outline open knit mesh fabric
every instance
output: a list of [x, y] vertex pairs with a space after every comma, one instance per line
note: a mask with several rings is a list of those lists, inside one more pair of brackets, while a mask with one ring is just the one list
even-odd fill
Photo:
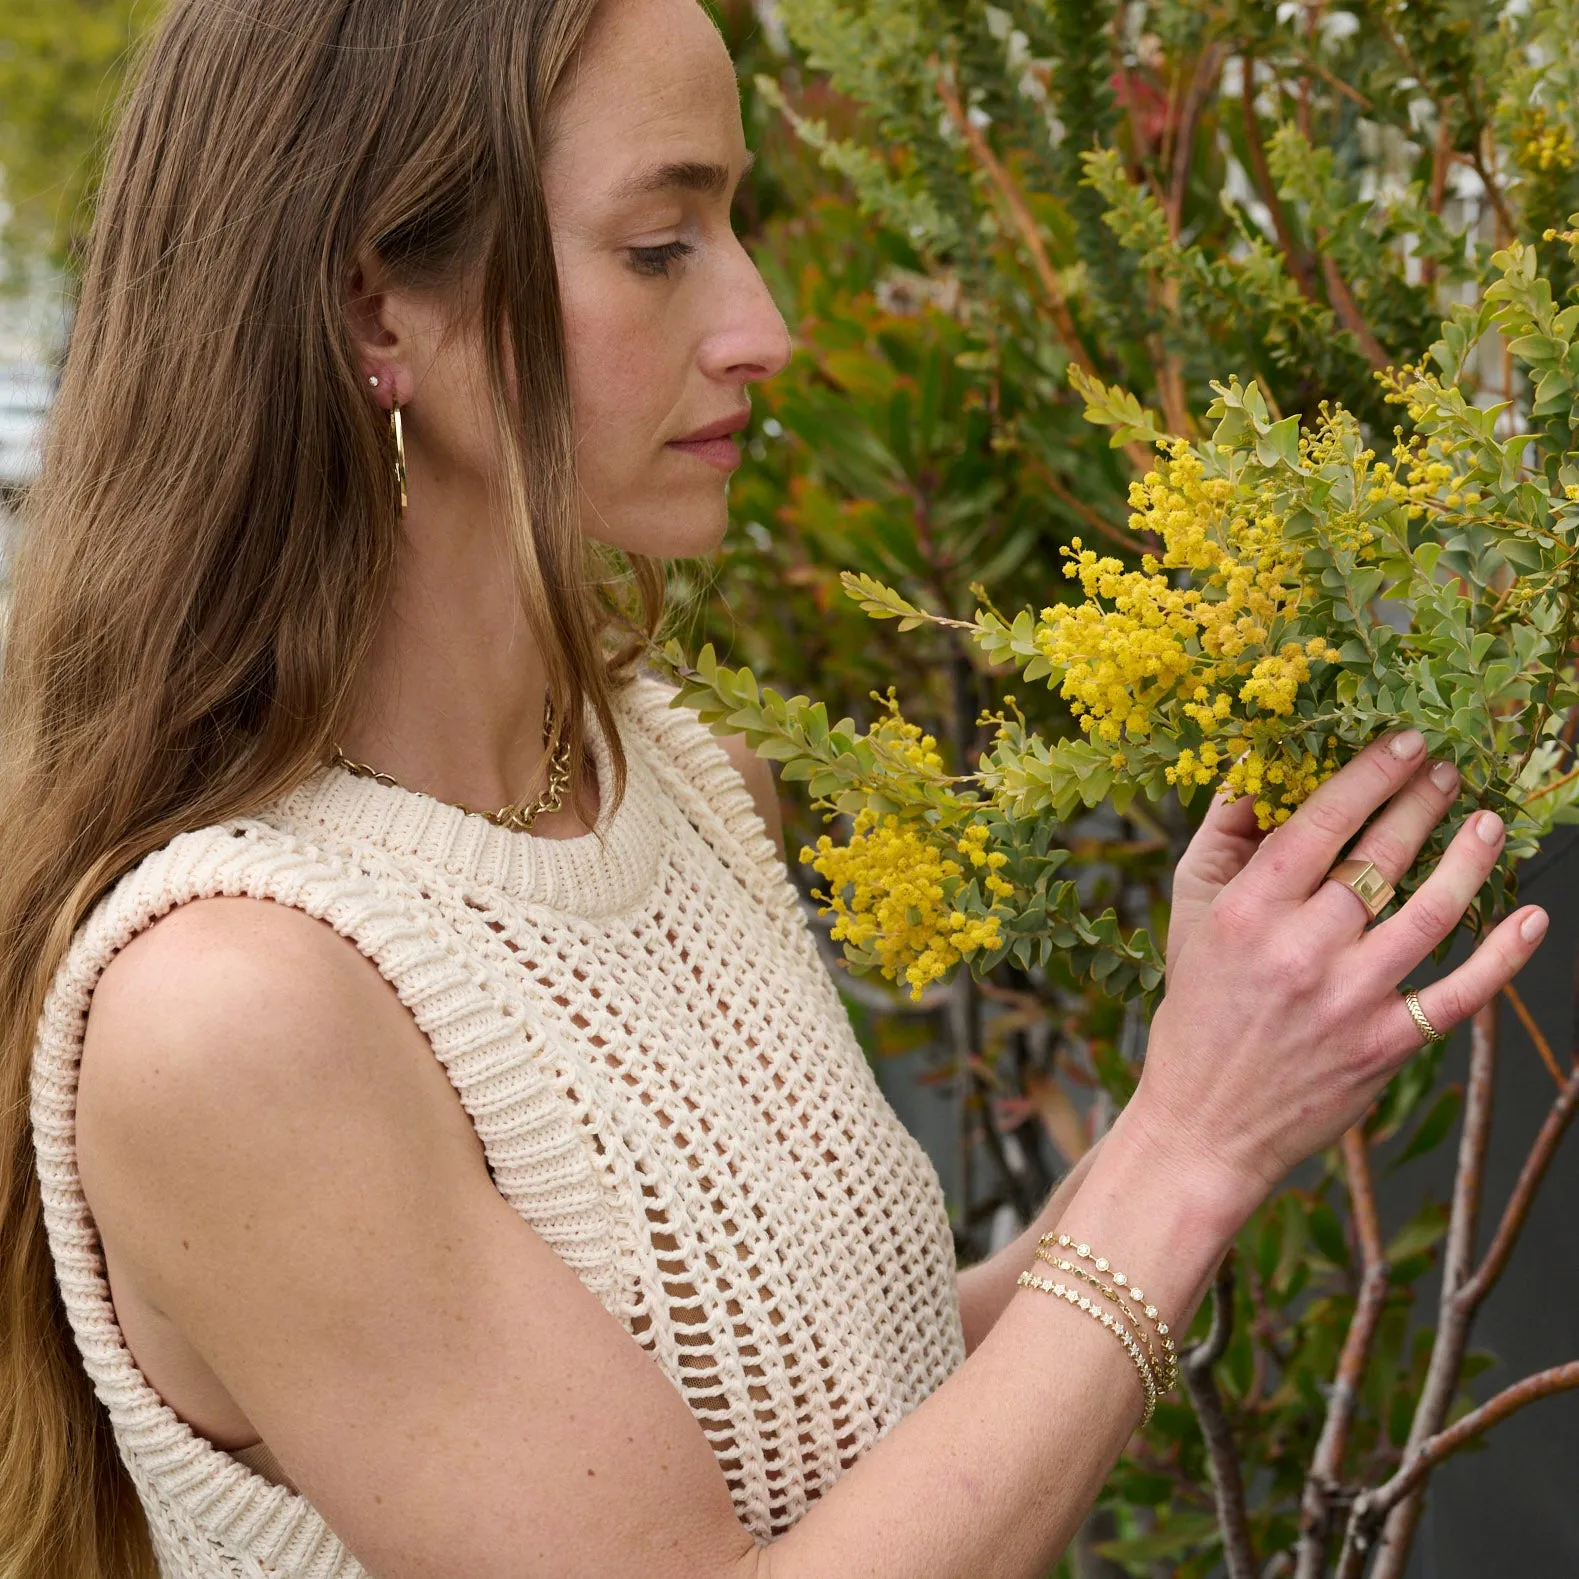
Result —
[[[42, 1013], [33, 1067], [32, 1119], [49, 1245], [76, 1344], [146, 1511], [165, 1579], [356, 1579], [364, 1570], [305, 1497], [198, 1436], [145, 1382], [118, 1330], [98, 1240], [81, 1191], [74, 1149], [74, 1106], [83, 1028], [93, 987], [118, 948], [171, 907], [202, 895], [249, 895], [295, 906], [327, 922], [373, 961], [421, 1027], [479, 1135], [497, 1189], [647, 1352], [688, 1403], [725, 1473], [741, 1523], [763, 1544], [790, 1527], [821, 1493], [964, 1360], [952, 1240], [937, 1172], [881, 1094], [820, 958], [788, 875], [728, 755], [662, 683], [643, 677], [621, 690], [615, 712], [630, 766], [626, 797], [589, 835], [568, 840], [533, 839], [426, 796], [326, 766], [258, 814], [180, 835], [125, 875], [80, 925]], [[588, 716], [600, 785], [611, 783], [607, 743]]]

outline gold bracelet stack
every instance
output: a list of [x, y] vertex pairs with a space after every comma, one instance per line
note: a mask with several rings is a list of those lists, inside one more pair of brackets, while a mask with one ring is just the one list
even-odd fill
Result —
[[[1145, 1302], [1143, 1291], [1133, 1286], [1125, 1274], [1112, 1270], [1106, 1258], [1093, 1254], [1088, 1244], [1075, 1242], [1069, 1234], [1047, 1233], [1038, 1241], [1037, 1257], [1078, 1282], [1051, 1281], [1027, 1271], [1020, 1274], [1017, 1284], [1062, 1297], [1114, 1333], [1135, 1363], [1146, 1400], [1141, 1427], [1150, 1423], [1158, 1397], [1170, 1391], [1178, 1381], [1178, 1357], [1167, 1323], [1158, 1320], [1158, 1308]], [[1091, 1263], [1091, 1272], [1057, 1252], [1065, 1249], [1078, 1259]], [[1118, 1315], [1102, 1308], [1101, 1298], [1116, 1307]], [[1082, 1284], [1098, 1292], [1100, 1300], [1082, 1291]], [[1156, 1336], [1154, 1344], [1148, 1324]]]

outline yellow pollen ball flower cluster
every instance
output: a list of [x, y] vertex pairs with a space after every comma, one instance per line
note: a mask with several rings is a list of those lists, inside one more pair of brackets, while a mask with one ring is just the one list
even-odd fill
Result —
[[[1252, 794], [1263, 828], [1282, 820], [1333, 768], [1281, 739], [1280, 721], [1293, 713], [1299, 688], [1311, 679], [1313, 662], [1337, 662], [1340, 653], [1323, 637], [1267, 645], [1296, 618], [1301, 600], [1300, 550], [1284, 538], [1284, 521], [1262, 501], [1237, 492], [1229, 477], [1211, 477], [1184, 440], [1166, 444], [1159, 467], [1131, 486], [1131, 529], [1161, 539], [1163, 556], [1146, 555], [1138, 572], [1073, 540], [1066, 553], [1065, 575], [1080, 581], [1085, 601], [1043, 609], [1033, 638], [1042, 657], [1062, 676], [1061, 691], [1085, 732], [1103, 742], [1144, 741], [1160, 726], [1173, 732], [1186, 721], [1200, 732], [1202, 744], [1184, 748], [1165, 774], [1171, 784], [1199, 785], [1221, 780], [1226, 792]], [[1326, 425], [1300, 441], [1305, 456], [1320, 463], [1336, 452], [1337, 435]], [[1362, 553], [1372, 540], [1369, 531], [1337, 522], [1337, 531]], [[1168, 570], [1190, 571], [1195, 585], [1177, 586]], [[1363, 451], [1357, 463], [1367, 469], [1374, 456]]]
[[1579, 160], [1579, 151], [1569, 127], [1563, 124], [1553, 124], [1544, 109], [1538, 106], [1532, 112], [1527, 122], [1516, 130], [1514, 137], [1516, 161], [1528, 172], [1572, 171]]
[[997, 874], [1008, 858], [1001, 852], [986, 850], [988, 829], [974, 823], [954, 842], [945, 834], [866, 809], [857, 814], [849, 843], [838, 847], [827, 834], [799, 853], [828, 882], [830, 893], [814, 895], [825, 904], [820, 913], [837, 915], [831, 938], [875, 950], [883, 975], [909, 986], [912, 998], [919, 998], [926, 985], [946, 974], [964, 955], [1001, 944], [999, 915], [975, 917], [951, 903], [949, 895], [965, 869], [949, 850], [985, 872], [982, 886], [999, 899], [1009, 897], [1014, 886]]

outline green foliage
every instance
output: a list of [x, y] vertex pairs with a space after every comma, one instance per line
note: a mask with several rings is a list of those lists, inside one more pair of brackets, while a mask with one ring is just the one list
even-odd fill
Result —
[[0, 193], [11, 210], [0, 238], [11, 271], [42, 254], [59, 267], [72, 265], [91, 224], [91, 196], [98, 182], [105, 120], [119, 87], [129, 49], [151, 23], [159, 8], [155, 0], [9, 0], [0, 11]]
[[[1156, 989], [1123, 959], [1166, 932], [1168, 872], [1206, 800], [1197, 784], [1169, 782], [1207, 734], [1170, 702], [1147, 733], [1102, 739], [1087, 728], [1044, 639], [1053, 612], [1089, 598], [1063, 568], [1074, 539], [1130, 574], [1164, 551], [1155, 516], [1130, 498], [1170, 435], [1239, 502], [1287, 525], [1299, 605], [1234, 656], [1250, 664], [1320, 636], [1338, 656], [1311, 662], [1286, 715], [1233, 695], [1236, 725], [1344, 757], [1381, 727], [1415, 720], [1462, 771], [1460, 807], [1496, 806], [1510, 823], [1509, 858], [1470, 917], [1480, 928], [1511, 904], [1518, 863], [1553, 823], [1578, 817], [1571, 734], [1573, 566], [1575, 252], [1560, 230], [1579, 207], [1579, 7], [1364, 0], [1339, 12], [1240, 0], [1217, 6], [958, 0], [779, 0], [793, 56], [752, 79], [850, 201], [817, 194], [761, 229], [752, 249], [796, 337], [791, 368], [754, 392], [761, 428], [732, 487], [734, 524], [713, 584], [669, 666], [711, 641], [738, 689], [754, 671], [839, 715], [853, 743], [880, 728], [872, 703], [895, 683], [943, 759], [917, 819], [995, 816], [992, 839], [1041, 863], [997, 909], [1007, 941], [1035, 880], [1114, 926], [1111, 967], [1055, 902], [1031, 926], [1050, 937], [1055, 913], [1071, 954], [980, 950], [931, 1023], [967, 1080], [965, 1122], [985, 1135], [992, 1160], [956, 1207], [962, 1257], [979, 1256], [997, 1202], [1034, 1209], [1050, 1179], [1049, 1135], [1079, 1149], [1060, 1113], [1129, 1095], [1139, 1041], [1121, 995], [1143, 1006]], [[1302, 1490], [1359, 1285], [1352, 1210], [1334, 1157], [1312, 1181], [1274, 1196], [1241, 1235], [1235, 1262], [1235, 1338], [1215, 1373], [1251, 1496], [1251, 1536], [1262, 1559], [1296, 1546]], [[1202, 1435], [1189, 1407], [1175, 1399], [1116, 1471], [1106, 1497], [1119, 1530], [1105, 1552], [1132, 1573], [1210, 1574], [1221, 1561]], [[1413, 1302], [1441, 1247], [1443, 1207], [1425, 1199], [1411, 1221], [1385, 1225], [1389, 1291], [1340, 1473], [1346, 1487], [1376, 1484], [1397, 1466], [1433, 1338]], [[1454, 1135], [1462, 1103], [1434, 1046], [1406, 1065], [1367, 1120], [1366, 1143], [1399, 1181]], [[880, 803], [908, 816], [903, 767], [851, 753], [786, 808], [802, 843]], [[691, 676], [684, 697], [725, 729], [741, 710]], [[1181, 563], [1168, 574], [1199, 591], [1207, 574]]]

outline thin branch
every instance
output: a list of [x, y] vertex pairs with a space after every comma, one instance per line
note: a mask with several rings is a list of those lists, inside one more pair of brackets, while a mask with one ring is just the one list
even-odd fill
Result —
[[1149, 552], [1160, 555], [1162, 544], [1151, 534], [1147, 534], [1149, 541], [1134, 536], [1109, 521], [1065, 486], [1048, 465], [1038, 457], [1022, 452], [1022, 457], [1036, 476], [1050, 492], [1085, 524], [1137, 557]]
[[1566, 1083], [1549, 1044], [1518, 992], [1510, 981], [1501, 990], [1508, 999], [1525, 1030], [1561, 1092]]
[[[1308, 75], [1302, 75], [1299, 81], [1296, 108], [1296, 123], [1301, 134], [1308, 142], [1311, 138], [1311, 100], [1310, 81]], [[1319, 16], [1323, 0], [1305, 0], [1305, 32], [1307, 52], [1314, 54]]]
[[1491, 1244], [1475, 1274], [1464, 1283], [1455, 1300], [1470, 1313], [1479, 1305], [1504, 1270], [1550, 1163], [1579, 1106], [1579, 1067], [1569, 1076], [1547, 1114], [1506, 1205]]
[[1170, 237], [1177, 242], [1182, 224], [1182, 214], [1193, 157], [1197, 122], [1209, 90], [1219, 76], [1226, 46], [1221, 40], [1214, 40], [1205, 46], [1198, 57], [1181, 106], [1173, 152], [1173, 165], [1166, 211]]
[[[971, 121], [936, 54], [927, 61], [936, 73], [935, 86], [949, 118], [997, 190], [1029, 254], [1058, 337], [1071, 359], [1092, 377], [1100, 376], [1081, 338], [1033, 215], [1017, 185], [994, 153], [980, 129]], [[1151, 468], [1154, 459], [1148, 447], [1132, 441], [1122, 447], [1134, 468], [1142, 475]]]
[[[1423, 1386], [1404, 1451], [1405, 1461], [1441, 1429], [1459, 1384], [1473, 1310], [1457, 1298], [1471, 1277], [1477, 1219], [1483, 1188], [1484, 1166], [1491, 1121], [1498, 1037], [1496, 998], [1472, 1017], [1471, 1058], [1446, 1245], [1443, 1258], [1437, 1329]], [[1421, 1490], [1410, 1491], [1391, 1509], [1382, 1532], [1372, 1579], [1401, 1579], [1423, 1503]]]
[[1259, 193], [1271, 216], [1276, 236], [1289, 273], [1307, 299], [1315, 300], [1316, 294], [1307, 256], [1296, 246], [1270, 172], [1258, 116], [1255, 109], [1254, 58], [1247, 54], [1243, 59], [1241, 103], [1245, 137], [1253, 177]]
[[[1220, 74], [1225, 43], [1214, 39], [1199, 53], [1175, 113], [1171, 103], [1163, 158], [1166, 163], [1171, 155], [1171, 176], [1163, 207], [1170, 240], [1177, 246], [1181, 234], [1183, 209], [1193, 157], [1197, 123], [1208, 92]], [[1196, 431], [1180, 360], [1158, 333], [1147, 337], [1147, 345], [1154, 364], [1159, 400], [1171, 431], [1191, 437]], [[1180, 293], [1178, 279], [1170, 274], [1161, 282], [1161, 304], [1168, 317], [1176, 323], [1180, 315]]]
[[1470, 158], [1497, 215], [1504, 239], [1517, 235], [1517, 228], [1498, 184], [1483, 155], [1480, 136], [1473, 140]]
[[[1392, 363], [1371, 330], [1330, 254], [1320, 251], [1320, 260], [1330, 303], [1340, 322], [1358, 341], [1362, 353], [1374, 369], [1383, 371]], [[1318, 230], [1317, 237], [1318, 250], [1324, 246], [1325, 238]]]
[[1340, 1142], [1361, 1256], [1361, 1274], [1354, 1312], [1346, 1334], [1333, 1383], [1327, 1391], [1328, 1410], [1306, 1480], [1301, 1507], [1301, 1528], [1296, 1579], [1320, 1579], [1325, 1569], [1334, 1508], [1355, 1408], [1386, 1298], [1388, 1273], [1370, 1164], [1369, 1149], [1362, 1123], [1345, 1132]]
[[1428, 1474], [1459, 1449], [1527, 1405], [1560, 1392], [1579, 1388], [1579, 1361], [1573, 1361], [1530, 1376], [1499, 1393], [1448, 1428], [1431, 1437], [1407, 1458], [1389, 1482], [1356, 1498], [1350, 1521], [1350, 1540], [1363, 1549], [1364, 1532], [1391, 1509], [1416, 1492]]
[[[1565, 772], [1559, 777], [1523, 798], [1521, 804], [1530, 804], [1536, 800], [1541, 799], [1579, 776], [1579, 766]], [[1569, 723], [1579, 722], [1579, 709], [1575, 709]]]
[[1311, 51], [1301, 48], [1296, 44], [1287, 44], [1288, 53], [1300, 67], [1355, 104], [1362, 112], [1369, 113], [1374, 109], [1373, 103], [1364, 93], [1340, 78], [1328, 68], [1323, 65]]
[[[1446, 180], [1450, 162], [1451, 148], [1447, 119], [1439, 113], [1437, 119], [1437, 131], [1434, 141], [1429, 210], [1433, 216], [1440, 216], [1445, 199]], [[1421, 285], [1429, 290], [1436, 283], [1437, 261], [1432, 256], [1422, 259]]]
[[1180, 1377], [1201, 1426], [1207, 1450], [1228, 1579], [1256, 1579], [1256, 1566], [1245, 1503], [1242, 1474], [1237, 1449], [1211, 1369], [1226, 1351], [1232, 1335], [1234, 1290], [1233, 1258], [1225, 1257], [1212, 1288], [1212, 1324], [1204, 1341], [1186, 1350], [1181, 1358]]
[[1038, 227], [1020, 191], [981, 132], [969, 117], [936, 54], [927, 63], [936, 70], [935, 86], [949, 118], [997, 190], [1029, 251], [1055, 324], [1071, 358], [1087, 372], [1096, 377], [1096, 369], [1078, 333], [1068, 307], [1067, 299], [1049, 259]]

